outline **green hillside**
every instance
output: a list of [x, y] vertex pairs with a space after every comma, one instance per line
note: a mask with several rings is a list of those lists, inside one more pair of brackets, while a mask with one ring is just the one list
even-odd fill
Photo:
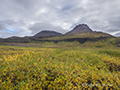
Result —
[[113, 37], [110, 35], [105, 33], [99, 32], [95, 32], [91, 33], [82, 33], [71, 35], [65, 35], [53, 37], [43, 38], [39, 39], [41, 40], [61, 40], [75, 38], [93, 38], [106, 37]]

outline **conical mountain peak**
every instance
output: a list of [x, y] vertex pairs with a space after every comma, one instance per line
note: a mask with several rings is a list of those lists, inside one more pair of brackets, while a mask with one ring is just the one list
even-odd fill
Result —
[[88, 33], [89, 31], [89, 33], [92, 32], [93, 32], [92, 29], [91, 30], [87, 24], [80, 24], [78, 25], [69, 32], [65, 34], [70, 35], [81, 33]]

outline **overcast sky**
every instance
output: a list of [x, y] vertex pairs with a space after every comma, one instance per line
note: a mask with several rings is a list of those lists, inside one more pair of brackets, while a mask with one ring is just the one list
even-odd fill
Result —
[[120, 0], [0, 0], [0, 37], [7, 38], [5, 37], [18, 36], [30, 36], [35, 34], [41, 31], [42, 30], [50, 30], [57, 31], [62, 33], [66, 33], [66, 32], [71, 30], [74, 27], [79, 24], [83, 24], [84, 23], [88, 25], [93, 31], [100, 31], [108, 33], [116, 36], [120, 36]]

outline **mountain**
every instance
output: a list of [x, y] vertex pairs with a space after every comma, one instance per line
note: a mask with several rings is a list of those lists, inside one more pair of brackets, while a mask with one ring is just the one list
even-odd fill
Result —
[[33, 36], [18, 37], [16, 36], [11, 37], [4, 39], [0, 38], [0, 43], [29, 43], [34, 42], [32, 43], [37, 42], [55, 42], [55, 43], [63, 41], [69, 42], [76, 41], [80, 42], [82, 44], [88, 41], [92, 42], [101, 41], [105, 41], [105, 43], [107, 39], [112, 38], [114, 39], [114, 37], [116, 41], [115, 41], [117, 45], [120, 44], [120, 42], [117, 41], [120, 41], [120, 39], [118, 39], [109, 34], [101, 32], [96, 32], [91, 30], [93, 29], [90, 29], [88, 25], [84, 24], [80, 24], [78, 25], [70, 31], [63, 35], [60, 33], [54, 31], [44, 30], [40, 32]]
[[1, 43], [1, 42], [5, 41], [1, 38], [0, 39], [0, 45]]
[[72, 35], [80, 33], [89, 33], [93, 32], [92, 29], [91, 30], [87, 24], [80, 24], [78, 25], [70, 31], [65, 34], [66, 35]]
[[63, 34], [53, 31], [44, 30], [40, 32], [33, 36], [34, 37], [36, 38], [47, 37], [59, 36]]

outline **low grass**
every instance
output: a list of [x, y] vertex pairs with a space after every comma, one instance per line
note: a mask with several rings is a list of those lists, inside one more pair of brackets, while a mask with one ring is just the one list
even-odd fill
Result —
[[105, 54], [115, 57], [120, 57], [120, 51], [116, 50], [118, 51], [114, 50], [102, 50], [98, 52], [104, 54]]
[[80, 90], [90, 88], [88, 89], [98, 88], [101, 90], [104, 88], [108, 89], [109, 88], [114, 88], [114, 90], [119, 90], [120, 88], [120, 68], [119, 70], [120, 64], [120, 58], [119, 53], [120, 55], [120, 49], [116, 47], [112, 48], [106, 47], [97, 48], [95, 47], [91, 47], [85, 46], [77, 42], [60, 42], [56, 44], [52, 43], [49, 43], [45, 42], [47, 43], [42, 43], [40, 44], [36, 47], [30, 47], [10, 46], [6, 46], [0, 45], [0, 89], [3, 90], [23, 90], [21, 89], [27, 90], [27, 89], [31, 90], [35, 89], [42, 90], [52, 90], [56, 89], [63, 90]]

